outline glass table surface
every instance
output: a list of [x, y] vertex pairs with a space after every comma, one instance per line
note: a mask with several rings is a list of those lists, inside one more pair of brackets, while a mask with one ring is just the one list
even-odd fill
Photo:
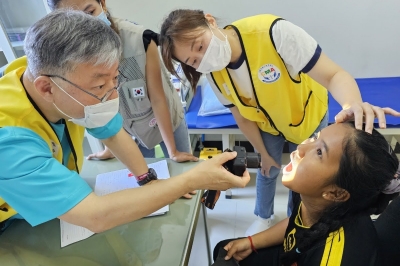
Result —
[[[102, 233], [96, 234], [86, 239], [62, 248], [60, 246], [60, 220], [55, 219], [35, 227], [31, 227], [28, 223], [22, 220], [15, 221], [0, 237], [0, 265], [5, 266], [11, 265], [26, 266], [35, 265], [48, 266], [52, 265], [63, 266], [71, 265], [98, 266], [131, 265], [136, 266], [149, 265], [153, 266], [160, 265], [164, 266], [187, 265], [199, 214], [201, 193], [198, 192], [191, 200], [179, 199], [170, 205], [170, 210], [166, 214], [158, 216], [145, 218], [117, 227]], [[81, 175], [90, 185], [94, 187], [96, 175], [102, 173], [125, 168], [123, 164], [114, 159], [107, 161], [85, 161]], [[175, 176], [192, 168], [197, 163], [175, 163], [167, 158], [170, 177]], [[145, 159], [149, 163], [154, 162], [161, 159]]]

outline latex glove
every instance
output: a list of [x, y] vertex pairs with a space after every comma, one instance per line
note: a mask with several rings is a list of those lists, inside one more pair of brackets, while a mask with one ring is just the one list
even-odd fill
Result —
[[234, 260], [240, 261], [244, 259], [249, 256], [252, 252], [250, 241], [248, 238], [241, 238], [243, 239], [235, 240], [229, 243], [223, 248], [228, 251], [225, 260], [229, 260], [233, 255]]
[[191, 154], [189, 153], [177, 151], [172, 154], [170, 154], [170, 158], [176, 162], [183, 162], [190, 161], [197, 162], [199, 159]]
[[282, 168], [280, 167], [282, 166], [275, 162], [275, 161], [272, 157], [268, 155], [269, 156], [261, 156], [261, 174], [264, 176], [269, 177], [269, 172], [270, 174], [271, 167], [275, 167], [279, 169]]
[[361, 103], [355, 103], [344, 109], [337, 114], [335, 117], [336, 124], [337, 123], [349, 121], [353, 121], [354, 119], [356, 129], [362, 129], [363, 121], [365, 122], [365, 132], [371, 133], [374, 126], [374, 119], [378, 117], [379, 128], [386, 128], [386, 122], [385, 115], [387, 114], [395, 116], [400, 118], [400, 113], [393, 109], [388, 107], [384, 108], [377, 106], [372, 105], [367, 102], [363, 102]]

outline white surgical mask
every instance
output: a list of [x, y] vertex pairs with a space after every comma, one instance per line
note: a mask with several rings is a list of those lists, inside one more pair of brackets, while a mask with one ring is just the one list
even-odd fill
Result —
[[209, 27], [213, 36], [212, 37], [209, 45], [196, 71], [203, 73], [209, 73], [215, 71], [219, 71], [225, 68], [229, 63], [231, 59], [231, 48], [228, 40], [226, 35], [225, 35], [218, 29], [225, 38], [225, 40], [221, 40], [215, 36], [209, 25]]
[[111, 22], [108, 19], [104, 11], [103, 12], [103, 8], [100, 2], [101, 9], [102, 7], [102, 12], [96, 17], [101, 20], [109, 26], [111, 26]]
[[59, 112], [70, 118], [69, 121], [82, 126], [86, 128], [96, 128], [105, 126], [109, 122], [113, 119], [118, 112], [119, 108], [119, 97], [100, 103], [93, 105], [86, 106], [81, 103], [69, 94], [50, 78], [56, 86], [71, 98], [78, 103], [84, 107], [84, 112], [85, 116], [82, 118], [74, 118], [61, 111], [55, 103], [53, 104]]

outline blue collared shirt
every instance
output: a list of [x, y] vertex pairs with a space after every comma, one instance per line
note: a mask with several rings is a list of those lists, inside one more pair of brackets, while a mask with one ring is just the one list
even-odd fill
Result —
[[[19, 127], [5, 127], [0, 129], [0, 196], [19, 213], [11, 218], [22, 218], [26, 220], [33, 226], [40, 224], [55, 218], [67, 212], [90, 194], [92, 190], [88, 184], [74, 171], [70, 170], [54, 158], [46, 142], [36, 133], [30, 129]], [[108, 124], [101, 128], [87, 129], [90, 134], [99, 139], [105, 139], [113, 136], [121, 130], [122, 126], [122, 117], [118, 113]], [[63, 151], [64, 158], [69, 158], [71, 149], [65, 136], [63, 124], [51, 124], [60, 140]]]

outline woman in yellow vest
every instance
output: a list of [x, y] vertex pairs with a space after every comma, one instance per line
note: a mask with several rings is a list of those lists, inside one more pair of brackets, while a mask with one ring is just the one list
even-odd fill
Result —
[[[171, 12], [162, 25], [160, 39], [163, 60], [168, 70], [174, 74], [174, 61], [181, 62], [183, 71], [194, 89], [202, 73], [206, 74], [212, 88], [221, 102], [230, 109], [240, 129], [262, 157], [262, 167], [257, 174], [257, 191], [255, 211], [257, 218], [247, 231], [245, 235], [251, 235], [266, 229], [271, 226], [274, 215], [274, 199], [277, 177], [280, 171], [282, 153], [284, 142], [288, 142], [290, 152], [294, 151], [299, 143], [328, 125], [328, 90], [344, 109], [336, 116], [336, 123], [355, 118], [356, 129], [361, 129], [363, 114], [365, 118], [367, 133], [372, 131], [374, 117], [378, 116], [381, 127], [385, 127], [384, 113], [395, 114], [392, 109], [383, 109], [363, 102], [357, 84], [353, 78], [324, 54], [316, 41], [302, 29], [279, 17], [265, 14], [241, 19], [222, 29], [218, 28], [215, 18], [198, 10], [176, 10]], [[291, 203], [290, 194], [288, 212], [290, 216]]]

